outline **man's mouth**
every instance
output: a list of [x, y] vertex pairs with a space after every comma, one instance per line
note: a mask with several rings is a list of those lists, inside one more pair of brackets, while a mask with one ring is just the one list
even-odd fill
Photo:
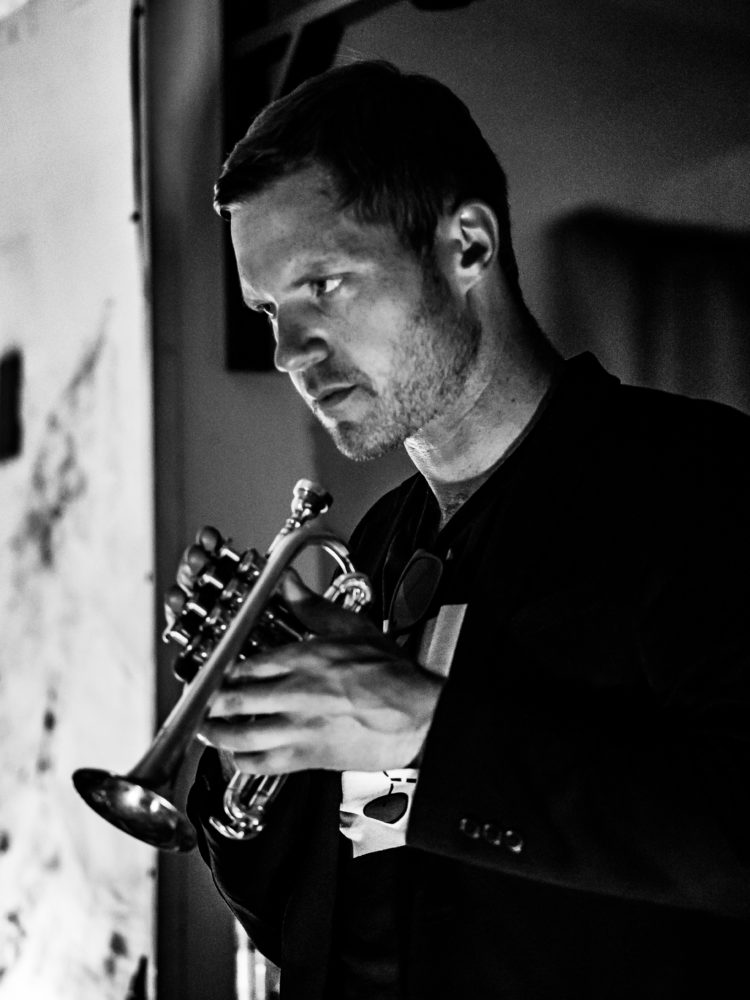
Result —
[[348, 399], [351, 394], [356, 390], [357, 386], [353, 385], [334, 387], [318, 392], [313, 395], [314, 403], [315, 407], [325, 411], [333, 409]]

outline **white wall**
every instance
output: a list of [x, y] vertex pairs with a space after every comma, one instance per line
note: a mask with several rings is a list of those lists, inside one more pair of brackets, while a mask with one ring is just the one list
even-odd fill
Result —
[[0, 738], [4, 755], [0, 781], [0, 994], [4, 1000], [123, 1000], [152, 944], [153, 852], [108, 826], [78, 799], [69, 776], [79, 765], [128, 769], [148, 744], [153, 714], [152, 509], [150, 353], [146, 336], [136, 233], [133, 221], [132, 147], [129, 99], [129, 4], [124, 0], [35, 0], [0, 21], [0, 350], [20, 348], [24, 361], [22, 453], [0, 465], [0, 609], [4, 627], [0, 652]]

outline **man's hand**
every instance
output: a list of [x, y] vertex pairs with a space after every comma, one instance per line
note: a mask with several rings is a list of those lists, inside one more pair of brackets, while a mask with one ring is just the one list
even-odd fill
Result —
[[214, 746], [233, 752], [237, 767], [250, 773], [276, 774], [308, 769], [359, 770], [372, 771], [409, 766], [417, 757], [430, 725], [443, 682], [411, 661], [369, 621], [308, 591], [291, 573], [283, 583], [283, 596], [301, 622], [318, 637], [262, 652], [238, 664], [214, 700], [200, 735]]
[[[443, 681], [411, 661], [367, 619], [341, 608], [307, 590], [292, 571], [285, 579], [282, 593], [295, 615], [317, 637], [271, 649], [237, 664], [213, 702], [200, 734], [210, 744], [233, 753], [236, 766], [249, 773], [273, 774], [308, 769], [359, 770], [372, 771], [409, 766], [417, 757], [429, 728]], [[204, 526], [182, 556], [174, 585], [164, 597], [167, 621], [172, 623], [194, 588], [195, 582], [221, 541], [217, 529]]]

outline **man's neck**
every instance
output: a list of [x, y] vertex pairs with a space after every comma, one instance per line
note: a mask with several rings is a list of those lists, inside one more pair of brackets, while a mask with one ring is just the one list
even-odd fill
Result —
[[426, 479], [439, 504], [442, 524], [484, 483], [518, 442], [544, 404], [561, 366], [561, 359], [552, 348], [538, 347], [521, 353], [497, 352], [475, 381], [467, 387], [467, 392], [455, 412], [440, 416], [421, 432], [405, 442], [409, 457]]

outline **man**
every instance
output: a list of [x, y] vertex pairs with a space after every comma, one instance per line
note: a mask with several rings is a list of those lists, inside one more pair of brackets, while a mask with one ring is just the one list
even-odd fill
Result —
[[[229, 222], [247, 306], [267, 314], [277, 340], [276, 361], [346, 455], [361, 461], [403, 444], [418, 473], [375, 505], [351, 539], [355, 564], [371, 576], [377, 595], [371, 621], [315, 599], [290, 578], [285, 595], [314, 638], [244, 660], [212, 705], [202, 735], [249, 773], [291, 773], [264, 833], [251, 842], [227, 841], [211, 827], [227, 777], [215, 752], [206, 751], [189, 806], [217, 886], [260, 949], [281, 965], [284, 1000], [466, 997], [517, 1000], [618, 1000], [741, 996], [750, 986], [746, 957], [750, 912], [749, 687], [744, 569], [748, 551], [748, 419], [724, 407], [621, 386], [588, 355], [563, 363], [523, 304], [510, 239], [504, 175], [464, 106], [444, 86], [381, 63], [360, 63], [323, 74], [264, 111], [229, 157], [216, 188], [216, 203]], [[209, 530], [185, 556], [177, 579], [188, 592], [215, 539]], [[169, 596], [173, 611], [185, 600], [181, 590]]]

